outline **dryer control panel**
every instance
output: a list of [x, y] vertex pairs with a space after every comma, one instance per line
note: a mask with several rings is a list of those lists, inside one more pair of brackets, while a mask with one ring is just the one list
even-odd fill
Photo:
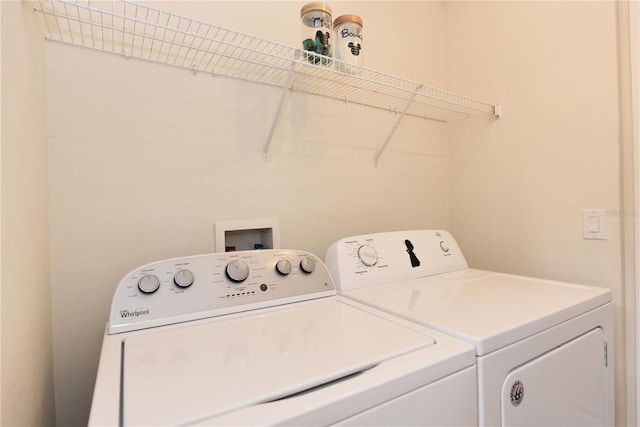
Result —
[[453, 236], [445, 230], [412, 230], [381, 233], [344, 238], [332, 244], [327, 250], [325, 261], [339, 290], [343, 291], [382, 284], [462, 270], [469, 267]]
[[177, 258], [159, 261], [136, 268], [122, 279], [113, 298], [109, 326], [109, 334], [131, 331], [261, 308], [322, 297], [337, 294], [328, 269], [318, 257], [308, 252], [296, 250], [256, 250], [202, 255]]

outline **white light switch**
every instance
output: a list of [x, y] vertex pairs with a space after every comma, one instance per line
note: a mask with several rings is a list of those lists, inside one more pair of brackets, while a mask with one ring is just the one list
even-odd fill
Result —
[[605, 240], [607, 239], [606, 230], [606, 213], [605, 209], [585, 209], [583, 212], [583, 235], [584, 239], [596, 239]]

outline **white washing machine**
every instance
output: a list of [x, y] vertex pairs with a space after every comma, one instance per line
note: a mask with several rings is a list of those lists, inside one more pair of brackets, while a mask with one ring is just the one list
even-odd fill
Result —
[[462, 339], [475, 345], [478, 371], [479, 425], [532, 426], [614, 426], [613, 361], [613, 308], [609, 289], [518, 276], [469, 268], [461, 250], [448, 232], [440, 230], [416, 230], [356, 236], [337, 241], [327, 251], [325, 260], [341, 295]]
[[172, 259], [145, 265], [127, 274], [116, 289], [104, 338], [89, 421], [93, 426], [234, 425], [477, 425], [476, 369], [473, 345], [337, 295], [331, 276], [320, 259], [302, 250], [266, 250], [213, 254]]

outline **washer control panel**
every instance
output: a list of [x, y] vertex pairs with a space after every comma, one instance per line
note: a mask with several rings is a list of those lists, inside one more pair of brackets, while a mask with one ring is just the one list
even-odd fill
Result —
[[115, 293], [111, 309], [109, 328], [111, 334], [188, 321], [332, 295], [337, 294], [328, 269], [318, 257], [308, 252], [296, 250], [255, 250], [203, 255], [177, 258], [159, 261], [136, 268], [122, 279]]
[[338, 289], [343, 291], [427, 276], [466, 269], [468, 265], [460, 249], [451, 234], [443, 230], [413, 230], [381, 233], [348, 237], [333, 243], [326, 252], [325, 261]]

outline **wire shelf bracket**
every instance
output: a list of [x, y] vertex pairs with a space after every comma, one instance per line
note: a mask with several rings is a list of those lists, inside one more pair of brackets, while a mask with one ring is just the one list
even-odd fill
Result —
[[391, 130], [387, 136], [384, 142], [376, 154], [374, 160], [376, 168], [377, 167], [379, 158], [385, 150], [393, 135], [397, 129], [400, 123], [405, 116], [409, 108], [414, 101], [419, 91], [422, 87], [422, 85], [418, 85], [415, 90], [413, 94], [402, 111], [399, 116], [396, 120]]
[[274, 117], [273, 122], [266, 140], [263, 150], [262, 156], [264, 161], [269, 160], [269, 150], [273, 135], [279, 121], [286, 97], [291, 84], [291, 81], [294, 73], [296, 62], [296, 60], [299, 56], [301, 52], [297, 51], [293, 61], [292, 59], [287, 79], [282, 91], [280, 98]]

